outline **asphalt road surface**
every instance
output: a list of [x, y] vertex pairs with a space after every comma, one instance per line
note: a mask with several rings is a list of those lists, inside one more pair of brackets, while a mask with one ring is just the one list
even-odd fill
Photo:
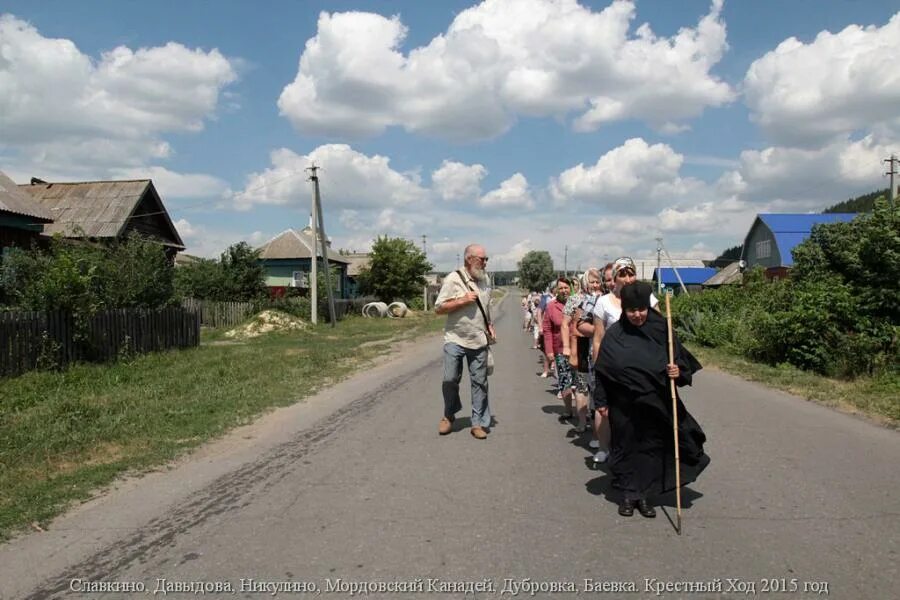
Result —
[[[204, 448], [171, 468], [122, 482], [109, 492], [54, 521], [47, 532], [28, 534], [0, 547], [0, 598], [107, 598], [211, 596], [244, 598], [321, 596], [418, 597], [645, 597], [900, 598], [898, 568], [900, 529], [900, 433], [710, 369], [703, 370], [684, 394], [685, 402], [707, 433], [711, 466], [684, 494], [683, 536], [674, 531], [674, 497], [655, 519], [618, 517], [605, 470], [592, 470], [587, 440], [556, 419], [562, 407], [538, 372], [537, 355], [519, 325], [518, 298], [512, 296], [500, 321], [496, 374], [490, 379], [491, 403], [497, 422], [487, 441], [470, 437], [465, 416], [453, 434], [440, 438], [440, 339], [434, 338], [400, 348], [391, 360], [297, 405], [276, 411]], [[468, 409], [468, 385], [464, 376], [464, 403]]]

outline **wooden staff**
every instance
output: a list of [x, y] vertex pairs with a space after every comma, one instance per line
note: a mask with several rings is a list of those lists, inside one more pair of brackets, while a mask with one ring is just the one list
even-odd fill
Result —
[[[677, 522], [677, 532], [680, 536], [682, 531], [681, 509], [680, 458], [678, 427], [676, 384], [674, 379], [669, 378], [670, 389], [672, 404], [673, 427], [675, 458], [676, 490]], [[669, 364], [674, 364], [673, 332], [670, 305], [670, 293], [667, 292], [665, 297], [668, 340], [668, 350]]]

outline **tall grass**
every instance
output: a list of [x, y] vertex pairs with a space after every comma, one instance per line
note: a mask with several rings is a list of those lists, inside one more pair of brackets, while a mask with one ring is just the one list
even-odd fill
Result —
[[206, 333], [200, 348], [137, 356], [111, 365], [77, 365], [64, 372], [33, 372], [14, 379], [0, 380], [0, 540], [9, 536], [15, 529], [32, 522], [42, 523], [60, 512], [72, 500], [84, 498], [125, 471], [157, 465], [256, 417], [269, 408], [295, 403], [330, 382], [340, 380], [399, 340], [438, 331], [444, 321], [432, 314], [417, 314], [407, 319], [366, 319], [350, 316], [335, 328], [323, 325], [292, 334], [271, 334], [239, 343], [225, 343], [222, 331]]

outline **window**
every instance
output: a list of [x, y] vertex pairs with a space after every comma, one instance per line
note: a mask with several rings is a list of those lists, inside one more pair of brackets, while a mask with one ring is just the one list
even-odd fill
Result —
[[303, 271], [293, 271], [292, 276], [292, 280], [291, 287], [302, 288], [307, 288], [309, 285], [308, 280], [308, 276], [307, 272]]
[[771, 240], [765, 240], [756, 243], [756, 258], [769, 258], [771, 255]]

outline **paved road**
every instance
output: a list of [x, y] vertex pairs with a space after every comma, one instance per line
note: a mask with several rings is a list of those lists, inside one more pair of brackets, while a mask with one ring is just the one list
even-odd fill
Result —
[[[518, 327], [517, 299], [513, 296], [500, 323], [497, 372], [491, 381], [492, 403], [498, 422], [487, 441], [474, 440], [466, 430], [439, 438], [435, 430], [440, 415], [439, 344], [436, 339], [399, 350], [397, 360], [373, 369], [302, 404], [277, 411], [167, 470], [122, 483], [114, 491], [56, 521], [46, 533], [28, 535], [0, 547], [0, 598], [135, 597], [124, 593], [74, 594], [69, 590], [114, 585], [145, 585], [147, 592], [184, 590], [233, 586], [237, 598], [271, 597], [274, 582], [309, 582], [325, 595], [348, 597], [365, 582], [387, 585], [420, 580], [426, 594], [394, 593], [382, 597], [425, 597], [429, 588], [443, 590], [445, 597], [462, 597], [465, 587], [494, 590], [468, 597], [500, 597], [503, 591], [538, 597], [574, 597], [575, 593], [548, 594], [551, 585], [573, 585], [582, 595], [634, 585], [637, 594], [605, 593], [605, 597], [655, 597], [656, 586], [673, 586], [660, 597], [823, 597], [880, 599], [898, 597], [898, 540], [900, 536], [899, 433], [709, 369], [699, 374], [684, 399], [708, 433], [712, 465], [685, 495], [684, 534], [678, 537], [663, 512], [655, 520], [619, 517], [609, 498], [607, 473], [590, 469], [586, 441], [556, 419], [561, 407], [537, 374], [536, 356]], [[700, 582], [721, 593], [689, 593], [688, 582]]]

